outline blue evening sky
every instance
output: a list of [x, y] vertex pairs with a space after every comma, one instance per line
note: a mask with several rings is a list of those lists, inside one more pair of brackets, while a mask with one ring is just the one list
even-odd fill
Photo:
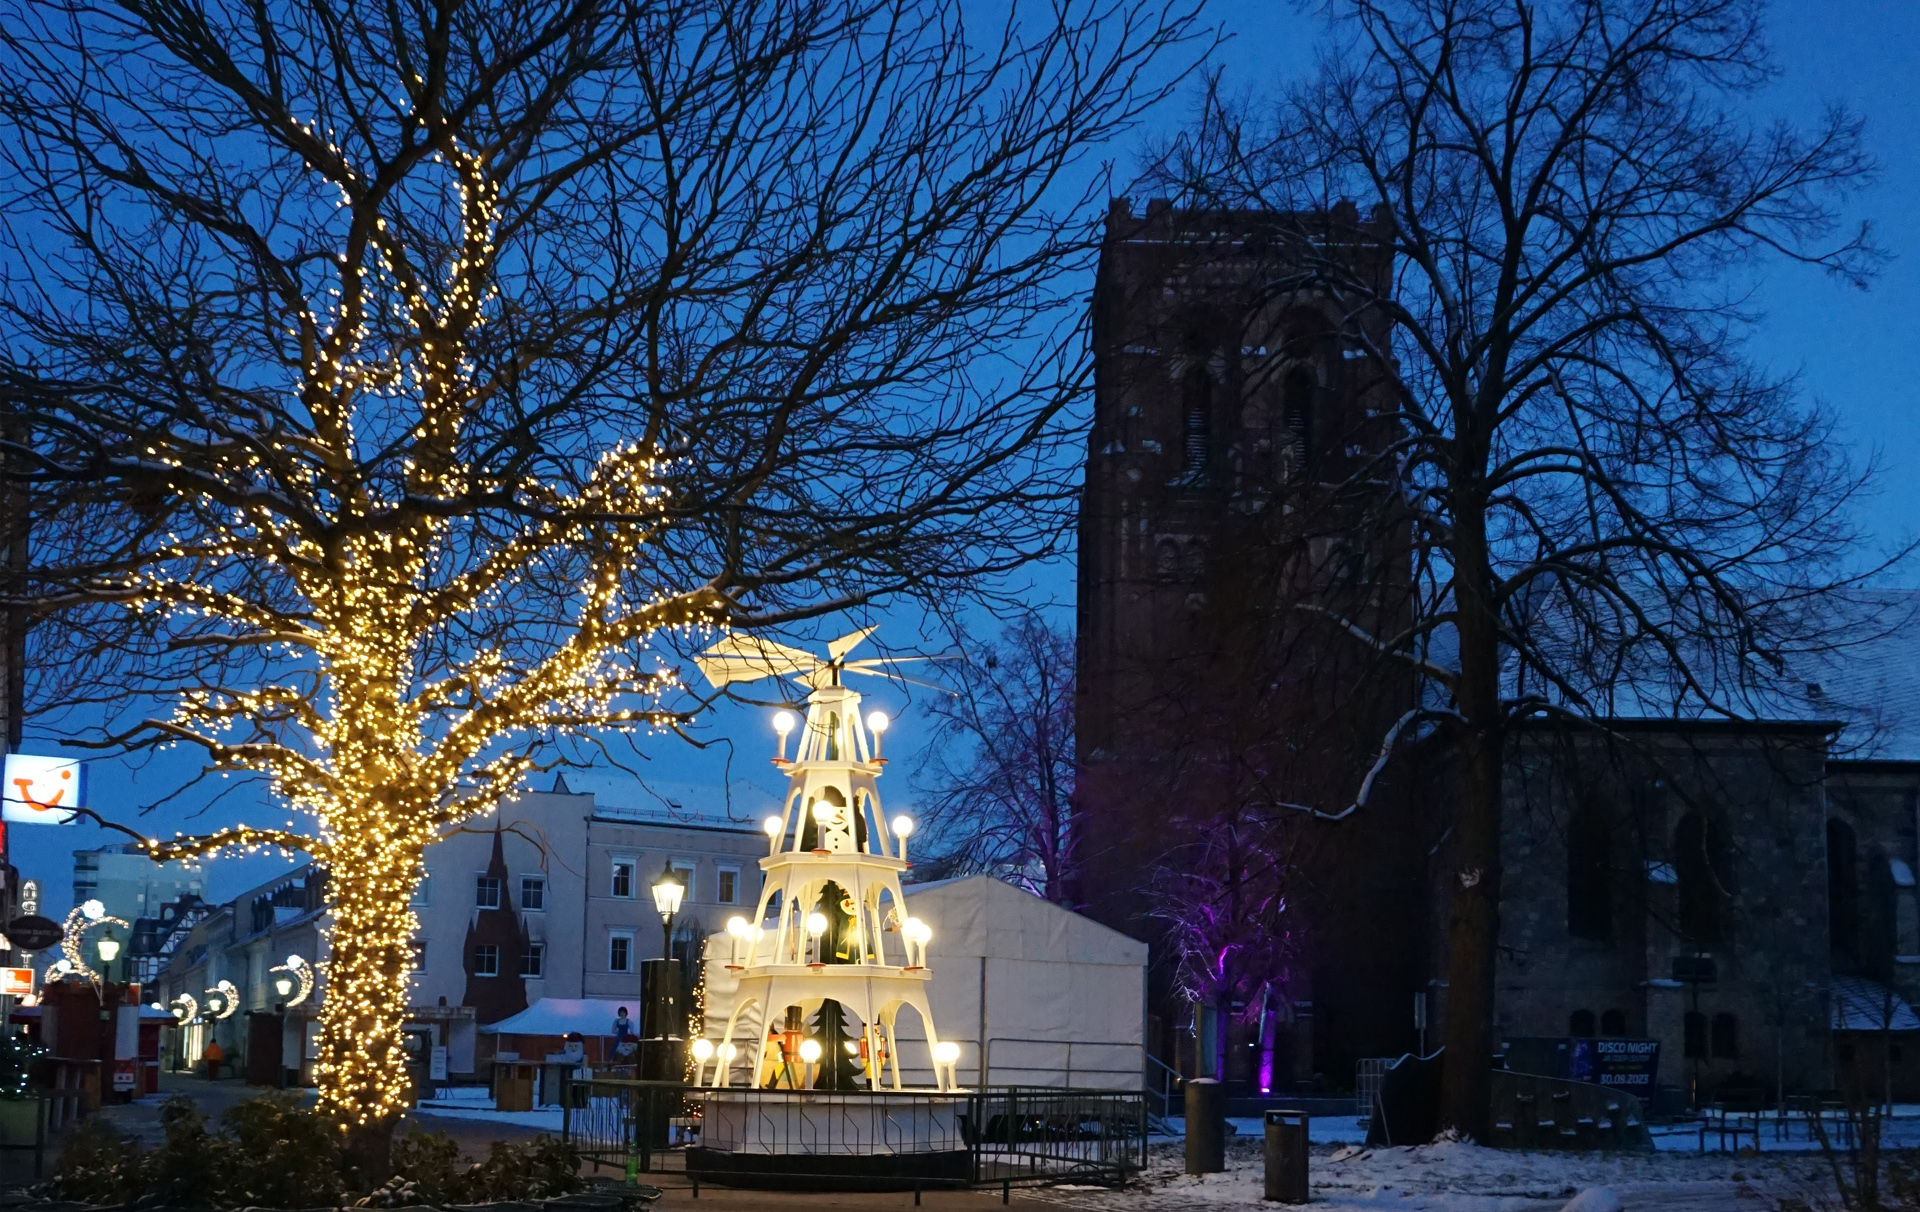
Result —
[[[1758, 119], [1807, 120], [1829, 103], [1843, 104], [1866, 118], [1868, 144], [1881, 163], [1880, 179], [1852, 203], [1853, 216], [1870, 219], [1892, 260], [1870, 291], [1853, 291], [1806, 270], [1778, 267], [1762, 283], [1759, 301], [1767, 313], [1752, 352], [1768, 366], [1799, 373], [1807, 396], [1833, 410], [1858, 458], [1876, 457], [1882, 469], [1879, 493], [1862, 507], [1862, 522], [1889, 546], [1920, 530], [1920, 486], [1912, 470], [1920, 460], [1920, 416], [1914, 405], [1920, 362], [1915, 327], [1920, 308], [1920, 98], [1916, 96], [1914, 48], [1920, 47], [1920, 5], [1908, 0], [1782, 0], [1771, 8], [1771, 37], [1781, 79], [1755, 102]], [[707, 735], [735, 740], [700, 753], [664, 737], [647, 745], [652, 790], [617, 772], [567, 775], [576, 790], [595, 790], [605, 803], [656, 807], [669, 800], [696, 811], [720, 811], [731, 783], [733, 815], [750, 821], [778, 790], [767, 763], [772, 739], [762, 713], [734, 710], [718, 715]], [[1280, 0], [1213, 0], [1211, 15], [1232, 37], [1216, 56], [1230, 88], [1259, 91], [1283, 84], [1311, 67], [1319, 20]], [[134, 769], [109, 758], [92, 769], [95, 807], [153, 831], [195, 830], [232, 820], [277, 821], [285, 816], [247, 788], [190, 818], [181, 806], [140, 817], [137, 810], [172, 790], [191, 770], [176, 758]], [[70, 828], [17, 827], [12, 840], [13, 861], [47, 888], [43, 911], [60, 912], [66, 905], [73, 849], [113, 840], [90, 825]], [[876, 682], [872, 702], [901, 717], [887, 739], [889, 754], [909, 758], [924, 727], [912, 687]], [[223, 899], [273, 875], [283, 864], [258, 857], [215, 864], [211, 892]], [[1062, 612], [1071, 608], [1072, 568], [1066, 564], [1035, 570], [1032, 596]], [[906, 626], [889, 626], [892, 647], [938, 650], [945, 642], [930, 633], [922, 645]], [[1156, 124], [1168, 130], [1190, 113], [1191, 93], [1172, 102]], [[887, 789], [890, 807], [911, 807], [912, 795], [899, 784]], [[1134, 149], [1117, 148], [1116, 171], [1125, 179]], [[904, 783], [912, 761], [900, 760], [888, 782]], [[46, 737], [28, 750], [47, 753]], [[186, 802], [205, 806], [204, 794]]]

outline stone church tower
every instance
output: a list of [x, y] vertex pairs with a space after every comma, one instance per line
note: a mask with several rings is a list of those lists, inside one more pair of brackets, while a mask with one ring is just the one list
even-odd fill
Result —
[[[1403, 611], [1408, 572], [1389, 450], [1395, 435], [1388, 320], [1374, 301], [1391, 291], [1389, 233], [1347, 203], [1316, 215], [1186, 211], [1155, 200], [1140, 217], [1121, 199], [1110, 210], [1094, 296], [1095, 402], [1079, 534], [1078, 691], [1080, 897], [1093, 917], [1155, 943], [1153, 1050], [1182, 1068], [1281, 1090], [1320, 1071], [1344, 1084], [1353, 1057], [1410, 1047], [1422, 932], [1420, 843], [1391, 772], [1359, 816], [1338, 824], [1313, 816], [1348, 806], [1393, 720], [1411, 704], [1412, 687], [1340, 630], [1388, 628]], [[1227, 956], [1210, 975], [1200, 952]]]

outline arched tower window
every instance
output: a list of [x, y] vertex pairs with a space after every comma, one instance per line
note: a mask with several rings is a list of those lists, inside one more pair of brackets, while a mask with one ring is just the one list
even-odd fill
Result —
[[1625, 1011], [1617, 1008], [1609, 1008], [1602, 1013], [1600, 1023], [1600, 1034], [1605, 1037], [1624, 1037], [1627, 1032]]
[[1850, 825], [1840, 819], [1829, 819], [1826, 825], [1829, 907], [1830, 944], [1835, 960], [1857, 960], [1859, 951], [1859, 919], [1860, 897], [1856, 833]]
[[1315, 435], [1315, 399], [1317, 392], [1317, 382], [1311, 370], [1303, 366], [1289, 371], [1283, 381], [1283, 407], [1287, 444], [1292, 453], [1294, 468], [1301, 469], [1312, 466]]
[[1716, 1013], [1711, 1020], [1711, 1056], [1717, 1059], [1738, 1059], [1739, 1054], [1737, 1020], [1733, 1013]]
[[1683, 1018], [1683, 1055], [1687, 1058], [1705, 1059], [1708, 1055], [1707, 1020], [1705, 1015], [1697, 1011], [1687, 1011]]
[[1678, 883], [1679, 929], [1684, 936], [1703, 947], [1722, 942], [1723, 898], [1718, 859], [1720, 846], [1717, 832], [1699, 812], [1684, 816], [1675, 831], [1675, 872]]
[[1204, 362], [1197, 362], [1182, 379], [1181, 389], [1183, 424], [1184, 477], [1197, 483], [1207, 477], [1211, 460], [1213, 395], [1211, 377]]
[[1575, 1038], [1592, 1038], [1595, 1034], [1595, 1015], [1591, 1010], [1583, 1009], [1572, 1012], [1569, 1018], [1569, 1035]]
[[1610, 875], [1611, 829], [1606, 814], [1597, 805], [1582, 803], [1575, 810], [1569, 824], [1567, 842], [1567, 921], [1569, 934], [1573, 937], [1604, 941], [1611, 937], [1611, 882]]

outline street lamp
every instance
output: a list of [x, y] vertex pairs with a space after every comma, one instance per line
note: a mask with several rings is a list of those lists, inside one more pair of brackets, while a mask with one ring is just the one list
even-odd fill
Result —
[[686, 891], [684, 879], [668, 862], [660, 878], [652, 885], [651, 890], [655, 906], [663, 920], [663, 958], [671, 958], [672, 922], [680, 907]]
[[294, 983], [291, 977], [287, 975], [281, 975], [275, 979], [274, 986], [279, 996], [284, 1000], [291, 994]]
[[111, 974], [110, 969], [113, 962], [118, 956], [121, 950], [121, 943], [109, 925], [105, 933], [96, 942], [96, 950], [102, 964], [103, 978], [110, 979]]

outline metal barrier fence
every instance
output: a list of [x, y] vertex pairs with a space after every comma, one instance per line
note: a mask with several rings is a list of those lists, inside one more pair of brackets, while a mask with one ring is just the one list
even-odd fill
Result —
[[976, 1084], [991, 1089], [995, 1084], [1013, 1086], [1053, 1086], [1051, 1075], [1060, 1075], [1059, 1088], [1132, 1090], [1140, 1085], [1147, 1053], [1138, 1042], [1034, 1039], [996, 1036], [988, 1039], [981, 1053], [981, 1066], [985, 1071]]
[[1146, 1165], [1146, 1106], [1141, 1093], [1008, 1087], [953, 1092], [827, 1092], [737, 1088], [700, 1088], [671, 1083], [593, 1078], [567, 1081], [563, 1089], [563, 1137], [587, 1161], [637, 1174], [684, 1171], [696, 1180], [780, 1187], [904, 1189], [909, 1187], [1030, 1184], [1065, 1181], [1121, 1185]]

